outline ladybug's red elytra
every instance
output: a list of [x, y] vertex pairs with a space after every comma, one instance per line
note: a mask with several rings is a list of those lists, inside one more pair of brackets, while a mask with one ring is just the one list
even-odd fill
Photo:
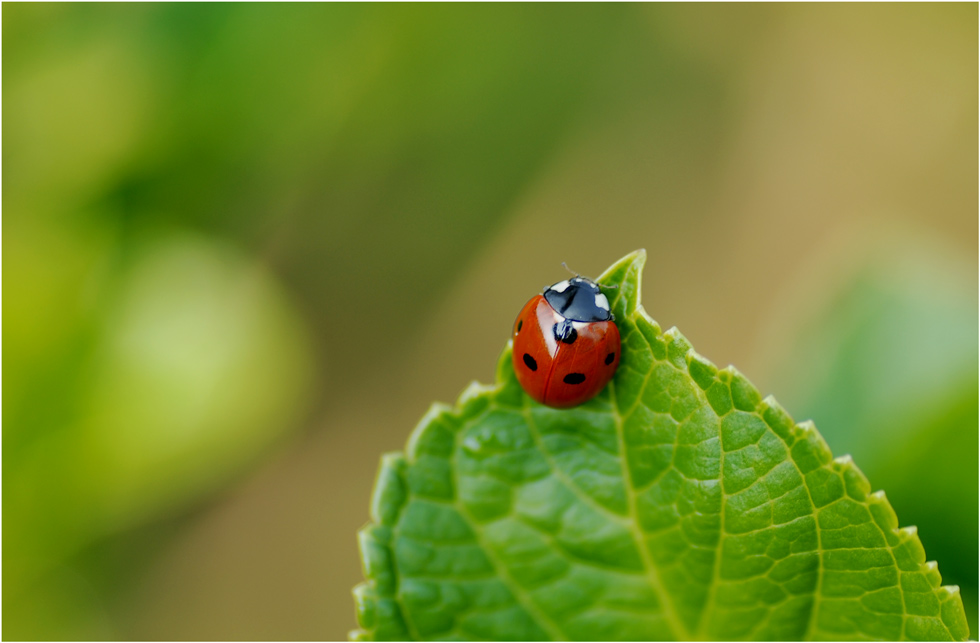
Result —
[[525, 391], [539, 403], [556, 408], [567, 408], [579, 405], [597, 395], [611, 379], [619, 365], [621, 342], [607, 299], [595, 282], [583, 277], [576, 277], [555, 284], [530, 300], [523, 308], [514, 324], [513, 339], [513, 365], [518, 380]]

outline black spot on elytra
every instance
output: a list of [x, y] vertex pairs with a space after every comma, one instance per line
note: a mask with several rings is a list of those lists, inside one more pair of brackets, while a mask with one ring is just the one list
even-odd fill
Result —
[[535, 360], [527, 352], [523, 356], [523, 360], [527, 367], [532, 371], [537, 371], [537, 364]]
[[606, 356], [605, 360], [605, 364], [608, 365], [612, 364], [615, 358], [615, 352], [611, 352]]
[[586, 378], [584, 374], [580, 373], [571, 373], [562, 378], [565, 383], [574, 385], [584, 382]]
[[519, 320], [517, 327], [517, 331], [515, 332], [519, 333], [522, 328], [523, 322], [523, 320]]
[[571, 344], [575, 342], [577, 338], [577, 332], [570, 321], [566, 319], [564, 321], [556, 323], [553, 327], [553, 333], [556, 340], [567, 344]]

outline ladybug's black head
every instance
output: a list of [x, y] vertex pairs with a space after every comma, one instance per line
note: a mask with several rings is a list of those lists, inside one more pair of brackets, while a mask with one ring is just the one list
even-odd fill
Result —
[[608, 321], [612, 319], [608, 301], [595, 282], [583, 277], [576, 277], [571, 279], [559, 282], [544, 290], [544, 297], [555, 310], [566, 318], [573, 321], [590, 322]]

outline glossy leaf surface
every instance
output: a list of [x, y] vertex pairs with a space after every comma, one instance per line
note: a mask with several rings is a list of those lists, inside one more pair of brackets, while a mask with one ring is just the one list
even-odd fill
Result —
[[621, 259], [597, 280], [606, 286], [623, 340], [622, 361], [614, 381], [594, 400], [573, 410], [555, 410], [533, 403], [514, 379], [509, 347], [500, 359], [495, 387], [470, 386], [453, 409], [435, 404], [412, 434], [406, 452], [384, 457], [372, 504], [372, 522], [360, 535], [367, 580], [355, 590], [361, 639], [620, 640], [753, 639], [757, 640], [858, 639], [963, 640], [969, 633], [957, 588], [941, 587], [937, 564], [927, 561], [914, 527], [901, 529], [883, 492], [875, 492], [848, 456], [834, 459], [812, 423], [795, 423], [771, 397], [764, 398], [732, 367], [720, 370], [695, 352], [675, 328], [663, 333], [638, 304], [644, 251]]

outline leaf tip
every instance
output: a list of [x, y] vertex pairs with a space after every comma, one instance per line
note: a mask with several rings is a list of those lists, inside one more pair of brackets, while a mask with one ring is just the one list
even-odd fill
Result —
[[630, 253], [624, 256], [615, 262], [600, 275], [595, 281], [601, 284], [618, 281], [632, 270], [635, 270], [639, 274], [645, 264], [647, 254], [645, 249], [641, 248]]
[[633, 315], [639, 306], [642, 275], [642, 271], [646, 258], [646, 250], [640, 249], [624, 256], [614, 263], [595, 280], [600, 286], [611, 291], [606, 293], [610, 300], [613, 311], [617, 317], [627, 317]]
[[645, 264], [647, 256], [647, 252], [644, 247], [636, 250], [625, 255], [614, 263], [606, 270], [604, 274], [613, 272], [618, 268], [626, 267], [628, 268], [635, 267], [640, 270]]

